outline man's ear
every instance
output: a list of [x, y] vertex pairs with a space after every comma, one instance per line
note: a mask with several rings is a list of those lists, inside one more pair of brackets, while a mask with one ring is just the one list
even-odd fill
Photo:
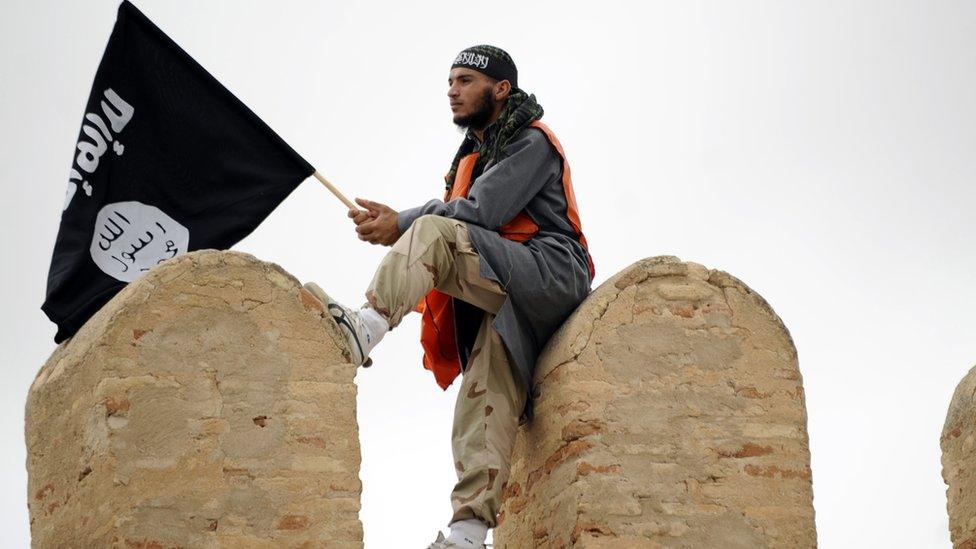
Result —
[[507, 80], [502, 80], [497, 82], [494, 86], [493, 94], [496, 101], [501, 101], [507, 98], [511, 91], [511, 83]]

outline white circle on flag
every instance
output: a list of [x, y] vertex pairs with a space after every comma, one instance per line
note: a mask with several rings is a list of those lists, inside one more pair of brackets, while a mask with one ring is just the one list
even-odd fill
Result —
[[131, 282], [162, 261], [187, 252], [189, 243], [189, 230], [158, 208], [134, 200], [109, 204], [102, 207], [96, 218], [90, 250], [90, 255], [97, 266], [106, 274], [123, 282]]

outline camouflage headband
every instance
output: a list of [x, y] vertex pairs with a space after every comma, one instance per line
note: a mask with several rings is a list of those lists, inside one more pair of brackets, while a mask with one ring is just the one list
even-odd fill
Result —
[[459, 53], [455, 59], [451, 68], [461, 67], [472, 69], [497, 80], [508, 80], [513, 88], [517, 88], [517, 69], [510, 55], [500, 48], [488, 45], [478, 45], [466, 49]]

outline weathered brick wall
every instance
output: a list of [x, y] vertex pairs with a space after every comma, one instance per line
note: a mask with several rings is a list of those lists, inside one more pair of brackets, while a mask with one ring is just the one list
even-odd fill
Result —
[[976, 368], [974, 366], [957, 386], [950, 404], [941, 439], [943, 478], [948, 487], [947, 492], [947, 503], [951, 539], [954, 547], [958, 549], [976, 549]]
[[122, 291], [47, 361], [30, 389], [26, 411], [31, 532], [34, 547], [296, 547], [301, 546], [362, 547], [362, 528], [358, 517], [360, 448], [357, 433], [354, 371], [334, 323], [322, 315], [322, 305], [300, 288], [299, 282], [278, 267], [239, 253], [206, 251], [189, 254], [157, 268]]
[[741, 282], [727, 274], [668, 257], [640, 260], [599, 287], [556, 334], [541, 358], [536, 375], [536, 419], [518, 433], [501, 525], [495, 532], [496, 545], [507, 548], [578, 546], [596, 548], [677, 547], [700, 548], [815, 547], [816, 539], [804, 394], [795, 349], [788, 331], [766, 302]]
[[[323, 315], [321, 305], [282, 269], [242, 254], [210, 251], [190, 254], [158, 268], [123, 291], [56, 352], [38, 374], [26, 403], [31, 530], [35, 547], [304, 546], [361, 547], [359, 453], [352, 365], [335, 325]], [[794, 348], [788, 332], [764, 300], [728, 274], [665, 257], [639, 261], [598, 288], [550, 342], [537, 370], [536, 420], [520, 432], [496, 544], [502, 547], [810, 547], [816, 544], [803, 391]], [[948, 424], [944, 444], [973, 439]], [[954, 470], [946, 463], [952, 513]]]

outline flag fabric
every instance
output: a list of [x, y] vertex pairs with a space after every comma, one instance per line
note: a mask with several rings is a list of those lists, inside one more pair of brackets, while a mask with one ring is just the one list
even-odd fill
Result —
[[117, 20], [94, 79], [73, 158], [61, 221], [52, 259], [43, 311], [58, 327], [54, 340], [59, 343], [71, 336], [120, 289], [162, 261], [201, 248], [227, 249], [246, 236], [315, 169], [258, 117], [128, 1], [121, 2]]

